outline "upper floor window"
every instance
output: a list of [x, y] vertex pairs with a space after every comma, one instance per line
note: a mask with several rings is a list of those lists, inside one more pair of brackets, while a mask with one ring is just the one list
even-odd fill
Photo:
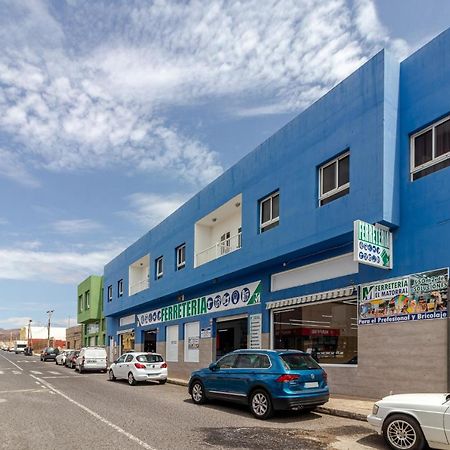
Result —
[[277, 191], [261, 200], [260, 201], [260, 233], [264, 232], [279, 225], [279, 191]]
[[108, 302], [111, 302], [113, 297], [113, 293], [112, 286], [111, 284], [109, 287], [108, 285]]
[[319, 167], [319, 182], [320, 186], [319, 205], [321, 206], [326, 204], [349, 193], [350, 187], [349, 173], [350, 157], [350, 152], [346, 152], [334, 159]]
[[118, 296], [121, 297], [123, 296], [123, 279], [120, 279], [118, 282]]
[[163, 258], [162, 256], [158, 258], [157, 258], [155, 262], [156, 278], [157, 279], [159, 279], [163, 277]]
[[186, 245], [184, 244], [176, 248], [176, 269], [179, 270], [183, 269], [185, 266], [185, 257]]
[[83, 297], [81, 294], [78, 299], [79, 307], [79, 312], [82, 312], [83, 310]]
[[450, 166], [450, 117], [447, 117], [412, 135], [410, 143], [411, 147], [411, 179], [415, 180], [444, 168]]
[[86, 291], [85, 294], [85, 304], [86, 310], [90, 309], [90, 291]]

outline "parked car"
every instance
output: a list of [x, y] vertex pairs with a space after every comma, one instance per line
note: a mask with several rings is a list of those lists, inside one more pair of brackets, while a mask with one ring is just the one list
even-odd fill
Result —
[[40, 358], [41, 361], [45, 362], [49, 360], [56, 360], [57, 355], [59, 354], [59, 350], [57, 348], [51, 347], [45, 347], [41, 353]]
[[33, 356], [33, 351], [32, 347], [27, 346], [24, 350], [24, 355], [27, 356]]
[[107, 371], [107, 356], [106, 349], [102, 347], [85, 347], [80, 350], [79, 354], [76, 359], [75, 366], [75, 370], [77, 370], [81, 373], [84, 371]]
[[274, 410], [310, 410], [327, 402], [329, 398], [329, 391], [327, 383], [327, 374], [313, 358], [307, 353], [295, 350], [237, 350], [226, 355], [206, 368], [193, 372], [190, 379], [188, 389], [194, 403], [201, 404], [211, 399], [220, 399], [247, 404], [255, 417], [259, 419], [267, 419], [273, 414]]
[[55, 362], [58, 365], [65, 365], [66, 357], [74, 350], [68, 349], [61, 351], [57, 356]]
[[79, 353], [79, 351], [77, 350], [69, 353], [66, 357], [65, 366], [69, 368], [74, 369], [75, 367], [76, 358], [78, 357]]
[[447, 437], [450, 433], [450, 394], [442, 393], [402, 394], [388, 396], [374, 404], [372, 413], [367, 418], [368, 422], [377, 429], [391, 449], [400, 450], [416, 450], [428, 448], [450, 449]]
[[109, 380], [114, 381], [118, 378], [127, 379], [130, 385], [134, 385], [138, 382], [143, 381], [157, 381], [161, 384], [167, 383], [168, 371], [167, 364], [160, 354], [144, 352], [130, 352], [123, 355], [111, 364], [109, 371]]

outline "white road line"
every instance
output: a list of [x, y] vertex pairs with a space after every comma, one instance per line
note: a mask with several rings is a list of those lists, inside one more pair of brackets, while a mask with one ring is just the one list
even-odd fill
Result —
[[2, 371], [0, 371], [0, 375], [3, 375], [5, 373]]
[[32, 392], [41, 392], [41, 390], [37, 389], [23, 389], [21, 390], [10, 390], [0, 391], [0, 394], [19, 393]]
[[15, 370], [13, 370], [12, 373], [16, 375], [22, 374], [22, 372]]
[[119, 433], [125, 436], [142, 447], [148, 450], [156, 450], [156, 449], [125, 430], [106, 419], [87, 407], [78, 402], [62, 392], [53, 387], [51, 384], [44, 380], [38, 378], [33, 375], [29, 375], [32, 377], [46, 385], [50, 390], [59, 395], [88, 413], [97, 419], [110, 427]]
[[30, 373], [32, 373], [36, 375], [42, 375], [42, 372], [38, 371], [36, 371], [30, 370]]
[[52, 371], [48, 371], [48, 373], [55, 375], [61, 375], [61, 373], [60, 372]]
[[3, 403], [7, 401], [6, 399], [0, 399], [0, 403]]
[[5, 355], [0, 354], [1, 358], [2, 357], [12, 364], [20, 370], [23, 371], [23, 368], [22, 368], [9, 359], [4, 356]]
[[65, 379], [69, 378], [76, 379], [83, 379], [77, 376], [71, 375], [65, 376], [59, 375], [61, 376], [43, 376], [40, 378], [45, 379]]

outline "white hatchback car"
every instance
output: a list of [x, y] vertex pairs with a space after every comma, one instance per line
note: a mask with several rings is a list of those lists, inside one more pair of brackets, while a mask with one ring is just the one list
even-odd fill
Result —
[[66, 360], [67, 355], [74, 350], [68, 349], [61, 351], [56, 357], [56, 361], [55, 359], [56, 365], [64, 365]]
[[126, 379], [130, 385], [134, 385], [140, 381], [157, 381], [161, 384], [166, 383], [168, 375], [167, 363], [164, 360], [160, 354], [144, 352], [130, 352], [124, 354], [113, 363], [111, 365], [109, 369], [109, 378], [112, 382], [119, 378]]
[[388, 396], [375, 403], [372, 414], [367, 417], [368, 422], [377, 429], [391, 448], [397, 450], [416, 450], [428, 448], [450, 449], [450, 394], [440, 393], [424, 393], [422, 394], [401, 394]]

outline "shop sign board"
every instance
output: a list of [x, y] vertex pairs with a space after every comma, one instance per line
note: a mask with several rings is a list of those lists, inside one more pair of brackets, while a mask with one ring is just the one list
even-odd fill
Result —
[[447, 268], [427, 272], [419, 273], [403, 277], [370, 284], [362, 285], [359, 292], [358, 324], [363, 325], [368, 324], [389, 323], [433, 319], [447, 318], [447, 300], [449, 277]]
[[164, 307], [140, 314], [137, 314], [137, 326], [139, 327], [181, 319], [244, 307], [259, 304], [261, 292], [261, 281], [255, 282], [233, 288], [209, 295], [189, 300]]
[[94, 334], [99, 332], [99, 323], [97, 322], [95, 323], [91, 323], [87, 325], [87, 334]]
[[201, 333], [200, 337], [203, 339], [206, 338], [211, 338], [212, 336], [212, 331], [211, 327], [206, 327], [208, 328], [203, 328], [201, 329]]
[[373, 266], [385, 269], [393, 269], [392, 233], [388, 229], [377, 224], [375, 225], [359, 220], [354, 221], [354, 260], [359, 263]]
[[199, 348], [199, 336], [193, 336], [188, 338], [188, 349], [190, 350], [194, 350]]

